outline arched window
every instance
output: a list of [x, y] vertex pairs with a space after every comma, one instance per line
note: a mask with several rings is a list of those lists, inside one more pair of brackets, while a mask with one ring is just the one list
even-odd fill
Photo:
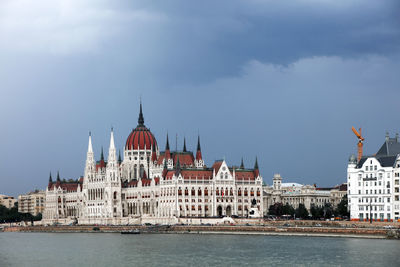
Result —
[[178, 195], [181, 196], [182, 194], [182, 190], [179, 186], [178, 193]]
[[225, 173], [225, 179], [228, 179], [228, 175], [229, 174]]
[[198, 190], [198, 196], [201, 196], [202, 194], [202, 192], [200, 188]]
[[239, 188], [238, 191], [238, 196], [242, 196], [241, 188]]
[[244, 196], [248, 196], [248, 192], [246, 187], [244, 191]]
[[115, 190], [114, 195], [114, 200], [118, 199], [117, 198], [117, 192]]
[[219, 188], [217, 187], [216, 191], [216, 195], [219, 196]]
[[186, 186], [185, 191], [185, 196], [188, 196], [188, 188]]
[[205, 188], [204, 193], [205, 196], [208, 196], [208, 188]]
[[195, 190], [196, 189], [192, 188], [191, 193], [192, 196], [195, 196]]

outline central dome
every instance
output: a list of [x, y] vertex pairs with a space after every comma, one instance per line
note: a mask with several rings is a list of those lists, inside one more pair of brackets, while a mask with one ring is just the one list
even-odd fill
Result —
[[142, 111], [142, 104], [140, 104], [140, 110], [138, 122], [138, 126], [134, 129], [132, 131], [128, 137], [126, 142], [125, 149], [126, 150], [132, 150], [145, 149], [150, 150], [152, 147], [157, 148], [157, 144], [156, 140], [154, 136], [151, 132], [144, 124], [144, 119]]

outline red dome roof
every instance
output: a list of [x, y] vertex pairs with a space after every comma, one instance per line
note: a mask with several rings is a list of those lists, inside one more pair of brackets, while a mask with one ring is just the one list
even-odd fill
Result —
[[126, 142], [125, 149], [126, 150], [132, 150], [143, 149], [146, 147], [149, 151], [152, 147], [156, 148], [157, 144], [156, 140], [154, 136], [150, 131], [144, 124], [144, 119], [142, 111], [142, 105], [140, 102], [140, 109], [138, 121], [138, 126], [134, 129], [132, 131], [128, 137]]
[[155, 138], [153, 134], [143, 125], [138, 125], [130, 134], [127, 139], [125, 147], [126, 150], [130, 150], [143, 149], [146, 147], [149, 151], [152, 147], [156, 147], [157, 143]]

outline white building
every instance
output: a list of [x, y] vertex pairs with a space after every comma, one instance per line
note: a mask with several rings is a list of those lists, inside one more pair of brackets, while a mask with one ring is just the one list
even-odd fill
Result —
[[90, 134], [84, 176], [78, 180], [69, 182], [61, 181], [59, 174], [55, 183], [51, 176], [46, 191], [46, 206], [44, 214], [44, 223], [51, 223], [75, 219], [81, 224], [114, 224], [139, 223], [148, 220], [155, 222], [176, 222], [179, 217], [203, 217], [232, 215], [247, 216], [251, 208], [258, 210], [259, 214], [263, 216], [262, 179], [258, 167], [257, 160], [253, 169], [229, 167], [225, 160], [217, 161], [210, 167], [206, 166], [202, 157], [200, 145], [200, 139], [198, 139], [196, 154], [187, 150], [185, 139], [182, 151], [171, 151], [167, 134], [165, 151], [160, 151], [155, 137], [145, 125], [141, 105], [140, 106], [138, 125], [129, 135], [124, 148], [123, 159], [117, 157], [113, 129], [111, 133], [107, 162], [102, 151], [100, 161], [95, 161], [92, 145], [92, 138]]
[[375, 155], [368, 156], [364, 156], [357, 162], [356, 158], [353, 154], [349, 160], [347, 173], [348, 189], [348, 204], [352, 220], [368, 221], [371, 218], [378, 221], [391, 221], [400, 219], [399, 183], [400, 161], [399, 155], [400, 153], [400, 145], [397, 133], [395, 138], [390, 138], [387, 133], [385, 141], [379, 150]]
[[295, 209], [299, 207], [299, 204], [303, 204], [308, 211], [310, 212], [312, 206], [319, 207], [323, 207], [326, 203], [330, 203], [334, 207], [336, 207], [347, 193], [347, 189], [346, 184], [339, 185], [331, 188], [317, 188], [316, 185], [305, 185], [297, 183], [282, 183], [282, 178], [279, 174], [275, 174], [273, 178], [273, 182], [272, 186], [265, 185], [263, 189], [264, 193], [264, 214], [267, 214], [269, 207], [275, 203], [290, 204]]

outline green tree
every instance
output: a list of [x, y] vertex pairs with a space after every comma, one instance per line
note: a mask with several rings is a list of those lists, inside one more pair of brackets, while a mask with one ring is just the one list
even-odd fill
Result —
[[288, 215], [293, 216], [295, 213], [295, 209], [288, 203], [287, 203], [282, 207], [282, 211], [283, 215]]
[[345, 216], [349, 217], [350, 215], [348, 209], [348, 200], [347, 195], [348, 194], [344, 195], [341, 201], [338, 205], [335, 211], [335, 214], [339, 216]]
[[269, 209], [268, 214], [271, 215], [279, 216], [283, 215], [283, 207], [282, 203], [275, 203], [269, 207]]
[[330, 203], [325, 203], [323, 210], [324, 218], [327, 219], [331, 218], [334, 214], [332, 206]]
[[295, 214], [297, 218], [307, 219], [308, 218], [308, 214], [309, 214], [307, 209], [305, 208], [304, 204], [299, 204], [299, 207], [296, 209]]

